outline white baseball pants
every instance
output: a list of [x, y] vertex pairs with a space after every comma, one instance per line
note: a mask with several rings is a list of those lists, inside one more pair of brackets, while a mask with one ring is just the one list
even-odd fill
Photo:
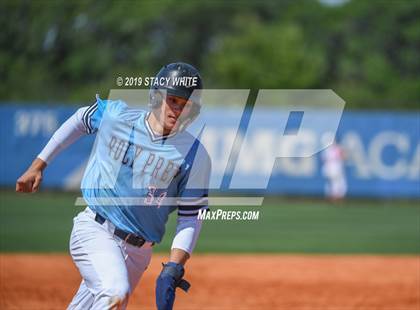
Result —
[[107, 221], [101, 225], [94, 220], [95, 214], [91, 209], [87, 208], [74, 218], [74, 224], [70, 240], [70, 252], [74, 262], [79, 270], [82, 277], [82, 282], [76, 294], [67, 309], [125, 309], [127, 305], [129, 296], [136, 286], [151, 260], [152, 248], [152, 244], [147, 242], [140, 248], [129, 244], [117, 237], [113, 235], [114, 225]]

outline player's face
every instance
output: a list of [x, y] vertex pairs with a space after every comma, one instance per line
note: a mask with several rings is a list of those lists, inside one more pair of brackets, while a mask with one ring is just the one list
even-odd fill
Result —
[[188, 115], [189, 115], [191, 107], [191, 102], [183, 98], [175, 96], [169, 95], [163, 101], [161, 115], [163, 116], [161, 120], [163, 122], [163, 126], [166, 131], [175, 131], [179, 128], [180, 123], [179, 119]]

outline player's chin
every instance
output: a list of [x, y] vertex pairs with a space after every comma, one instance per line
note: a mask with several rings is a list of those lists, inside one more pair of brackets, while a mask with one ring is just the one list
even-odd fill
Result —
[[172, 132], [176, 132], [177, 131], [179, 126], [177, 121], [176, 120], [172, 121], [174, 120], [168, 120], [165, 124], [165, 129], [171, 132], [172, 134]]

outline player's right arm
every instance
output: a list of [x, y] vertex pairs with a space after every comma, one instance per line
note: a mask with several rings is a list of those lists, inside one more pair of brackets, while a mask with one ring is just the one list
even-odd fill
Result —
[[21, 177], [17, 180], [16, 185], [16, 192], [36, 192], [38, 189], [42, 180], [42, 173], [47, 165], [42, 159], [36, 158], [31, 165]]
[[53, 135], [47, 144], [31, 165], [17, 181], [16, 184], [16, 192], [23, 192], [27, 193], [32, 192], [36, 192], [41, 184], [43, 171], [47, 166], [60, 152], [83, 136], [94, 132], [91, 120], [97, 109], [97, 103], [96, 103], [89, 107], [83, 107], [79, 109], [65, 122], [61, 126]]

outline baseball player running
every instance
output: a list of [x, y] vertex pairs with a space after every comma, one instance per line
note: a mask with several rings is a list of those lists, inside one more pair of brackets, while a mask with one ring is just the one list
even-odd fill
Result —
[[[165, 227], [169, 214], [176, 209], [178, 214], [176, 232], [172, 244], [169, 261], [165, 264], [156, 282], [156, 304], [158, 309], [172, 309], [177, 286], [187, 291], [190, 283], [183, 279], [185, 264], [194, 249], [202, 224], [197, 218], [198, 210], [207, 208], [207, 200], [211, 163], [205, 148], [185, 129], [200, 113], [200, 95], [202, 83], [199, 73], [193, 66], [185, 63], [173, 63], [163, 67], [156, 76], [157, 80], [167, 82], [150, 87], [149, 111], [130, 108], [122, 101], [102, 100], [98, 97], [92, 106], [79, 108], [54, 134], [48, 143], [25, 173], [17, 181], [16, 192], [36, 192], [40, 185], [43, 171], [58, 153], [83, 135], [97, 133], [95, 144], [81, 184], [82, 195], [89, 206], [74, 218], [74, 224], [70, 239], [70, 253], [82, 277], [82, 282], [68, 309], [125, 309], [130, 296], [150, 262], [153, 244], [160, 242], [165, 232]], [[192, 76], [197, 83], [193, 86], [173, 82], [178, 79], [191, 80]], [[163, 203], [175, 196], [175, 203]]]

